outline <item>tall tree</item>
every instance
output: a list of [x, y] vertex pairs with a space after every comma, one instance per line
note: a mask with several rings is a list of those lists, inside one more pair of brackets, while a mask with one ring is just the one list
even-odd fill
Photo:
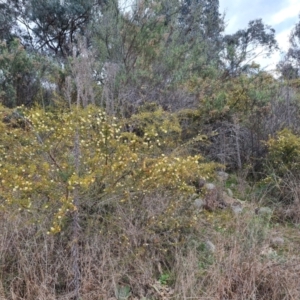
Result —
[[17, 22], [19, 16], [22, 10], [22, 4], [25, 0], [12, 0], [8, 1], [4, 0], [0, 0], [0, 40], [4, 40], [8, 42], [12, 40], [14, 37], [18, 37], [20, 33], [20, 28], [18, 27]]
[[299, 78], [300, 74], [300, 19], [295, 25], [291, 32], [289, 42], [290, 42], [290, 46], [284, 58], [277, 66], [281, 74], [284, 79], [294, 79]]
[[84, 34], [88, 24], [92, 17], [93, 8], [99, 3], [95, 0], [89, 0], [85, 1], [79, 0], [22, 0], [22, 6], [15, 4], [15, 8], [18, 12], [18, 20], [22, 25], [24, 29], [21, 35], [25, 44], [39, 50], [48, 52], [64, 58], [72, 54], [71, 44], [76, 41], [76, 34]]
[[205, 46], [205, 52], [207, 63], [218, 60], [220, 50], [221, 42], [221, 34], [224, 29], [224, 24], [223, 19], [219, 11], [219, 0], [184, 0], [180, 7], [179, 20], [180, 27], [183, 29], [182, 33], [185, 41], [190, 43], [195, 41], [200, 42], [198, 41], [204, 42]]
[[41, 91], [41, 87], [42, 65], [42, 61], [36, 56], [28, 54], [18, 39], [14, 39], [8, 42], [4, 41], [0, 41], [0, 101], [6, 106], [11, 107], [23, 105], [32, 105], [36, 99], [37, 92]]
[[288, 57], [292, 59], [297, 67], [300, 68], [300, 20], [295, 26], [291, 33], [290, 40], [290, 47], [288, 51]]
[[256, 20], [250, 21], [247, 28], [243, 30], [239, 30], [233, 34], [224, 36], [223, 55], [222, 57], [225, 69], [225, 75], [233, 77], [237, 76], [243, 72], [247, 71], [252, 61], [258, 56], [262, 54], [268, 55], [272, 53], [272, 51], [278, 48], [277, 43], [275, 37], [275, 30], [269, 26], [264, 24], [260, 18]]

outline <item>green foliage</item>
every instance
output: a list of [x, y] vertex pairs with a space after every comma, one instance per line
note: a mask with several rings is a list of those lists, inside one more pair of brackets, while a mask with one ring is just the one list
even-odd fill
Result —
[[130, 287], [128, 286], [119, 286], [117, 290], [117, 299], [120, 300], [127, 300], [130, 296], [131, 295], [130, 291]]
[[87, 27], [92, 14], [91, 10], [94, 2], [90, 1], [72, 0], [66, 0], [62, 1], [58, 0], [29, 0], [27, 3], [27, 10], [21, 13], [23, 20], [23, 22], [30, 23], [33, 29], [30, 33], [32, 38], [35, 37], [35, 47], [45, 50], [51, 55], [54, 53], [55, 55], [66, 58], [67, 56], [72, 55], [72, 47], [68, 44], [76, 42], [76, 34], [83, 34], [85, 29]]
[[[25, 298], [26, 290], [35, 290], [37, 285], [54, 287], [44, 299], [70, 293], [72, 288], [82, 291], [82, 297], [115, 297], [120, 299], [157, 297], [149, 289], [155, 290], [159, 295], [175, 286], [173, 297], [234, 297], [238, 298], [252, 296], [269, 298], [273, 287], [282, 287], [264, 275], [265, 271], [276, 274], [280, 265], [265, 267], [261, 251], [270, 238], [271, 220], [275, 215], [254, 214], [246, 203], [242, 214], [235, 214], [229, 209], [210, 212], [194, 208], [203, 182], [214, 178], [215, 170], [222, 166], [210, 160], [221, 161], [229, 169], [239, 168], [238, 175], [218, 185], [218, 196], [222, 197], [221, 188], [233, 188], [235, 196], [246, 200], [253, 195], [246, 181], [256, 162], [267, 176], [260, 183], [259, 194], [291, 205], [291, 200], [299, 200], [300, 138], [290, 130], [284, 129], [264, 143], [269, 136], [287, 123], [297, 130], [299, 74], [297, 53], [299, 29], [297, 24], [290, 39], [293, 44], [282, 70], [284, 82], [274, 78], [255, 63], [248, 63], [256, 54], [251, 50], [260, 47], [270, 53], [276, 46], [274, 31], [259, 20], [249, 22], [248, 28], [227, 36], [223, 35], [224, 23], [219, 11], [219, 1], [196, 0], [136, 1], [129, 12], [123, 9], [125, 4], [117, 1], [69, 0], [23, 0], [13, 0], [0, 4], [0, 63], [0, 211], [5, 231], [13, 224], [10, 235], [3, 234], [4, 264], [2, 275], [6, 291], [12, 290], [13, 297]], [[26, 294], [28, 299], [44, 298], [34, 292]], [[216, 252], [211, 251], [206, 241], [216, 242]], [[18, 31], [15, 19], [26, 25]], [[46, 262], [58, 268], [40, 268]], [[224, 282], [217, 290], [214, 281]], [[37, 266], [30, 274], [28, 264]], [[260, 294], [260, 286], [265, 284], [265, 292]], [[282, 276], [280, 282], [291, 282]], [[87, 104], [100, 104], [101, 108]], [[293, 215], [300, 214], [291, 208]], [[38, 254], [33, 263], [32, 255]], [[11, 39], [14, 33], [19, 39]]]
[[213, 120], [219, 119], [221, 120], [225, 118], [230, 119], [233, 115], [238, 116], [244, 120], [245, 120], [250, 116], [259, 113], [264, 114], [268, 112], [269, 100], [274, 92], [275, 83], [273, 78], [264, 72], [257, 71], [259, 72], [251, 77], [242, 75], [228, 81], [213, 80], [201, 82], [203, 99], [200, 108], [203, 115], [206, 118], [210, 116]]
[[8, 44], [3, 41], [0, 44], [0, 67], [1, 71], [0, 76], [0, 98], [2, 103], [7, 106], [12, 107], [23, 104], [27, 104], [31, 102], [30, 98], [31, 94], [28, 89], [35, 89], [36, 72], [34, 70], [34, 61], [25, 50], [18, 40], [14, 40]]
[[0, 100], [2, 104], [10, 108], [23, 105], [30, 107], [35, 104], [40, 104], [44, 106], [48, 106], [52, 102], [51, 99], [54, 86], [59, 85], [58, 67], [52, 61], [41, 55], [32, 53], [28, 53], [18, 39], [14, 39], [9, 42], [4, 41], [0, 41]]
[[293, 29], [291, 30], [289, 42], [290, 42], [289, 48], [285, 56], [282, 61], [281, 60], [277, 66], [281, 74], [283, 79], [290, 80], [294, 81], [294, 85], [297, 85], [299, 88], [299, 75], [300, 75], [299, 71], [300, 55], [299, 57], [300, 41], [300, 21], [298, 21], [295, 25]]
[[[175, 94], [185, 90], [184, 84], [192, 77], [214, 77], [218, 72], [217, 67], [218, 63], [217, 54], [219, 49], [212, 50], [221, 40], [215, 36], [216, 31], [219, 35], [222, 29], [217, 26], [213, 26], [209, 20], [210, 16], [206, 18], [202, 12], [203, 6], [210, 6], [199, 2], [199, 10], [191, 12], [194, 16], [189, 19], [192, 32], [184, 27], [183, 21], [178, 22], [181, 16], [182, 3], [175, 0], [161, 3], [148, 1], [139, 2], [133, 9], [132, 14], [122, 14], [120, 8], [112, 1], [108, 1], [105, 6], [105, 13], [93, 23], [94, 41], [95, 48], [98, 52], [100, 64], [99, 74], [105, 70], [110, 81], [109, 85], [110, 93], [115, 103], [122, 100], [122, 105], [132, 108], [130, 104], [135, 108], [137, 103], [155, 102], [166, 108], [172, 109], [185, 106], [186, 102], [192, 103], [193, 94], [188, 96], [186, 101], [184, 97]], [[207, 14], [213, 13], [220, 23], [222, 22], [215, 10]], [[204, 32], [199, 33], [199, 27], [203, 24]], [[116, 74], [110, 79], [113, 70], [117, 70]], [[137, 97], [128, 97], [128, 91], [130, 95], [140, 95]], [[103, 93], [104, 98], [107, 98], [107, 94]], [[209, 39], [213, 45], [208, 45]]]
[[264, 24], [261, 19], [257, 19], [249, 22], [247, 29], [243, 30], [239, 30], [235, 33], [231, 35], [226, 35], [224, 38], [224, 49], [223, 47], [224, 56], [223, 56], [227, 70], [227, 76], [235, 77], [243, 73], [247, 73], [249, 66], [248, 62], [257, 57], [255, 50], [257, 46], [260, 46], [267, 55], [273, 51], [278, 48], [276, 39], [275, 38], [275, 30], [269, 26]]
[[[300, 175], [299, 171], [300, 161], [300, 138], [289, 129], [284, 129], [276, 133], [276, 136], [271, 138], [267, 141], [268, 153], [265, 164], [265, 171], [266, 177], [259, 182], [260, 188], [265, 190], [269, 198], [276, 202], [280, 202], [284, 205], [297, 205], [298, 201], [298, 187]], [[298, 220], [297, 210], [296, 208], [294, 213], [282, 217]]]
[[159, 283], [163, 285], [167, 285], [169, 280], [170, 280], [170, 274], [168, 273], [162, 273], [159, 278]]
[[267, 142], [269, 152], [268, 157], [268, 162], [275, 174], [279, 176], [284, 176], [286, 173], [291, 172], [295, 174], [299, 174], [300, 160], [300, 137], [293, 133], [288, 129], [283, 129], [277, 133], [276, 137], [270, 138]]

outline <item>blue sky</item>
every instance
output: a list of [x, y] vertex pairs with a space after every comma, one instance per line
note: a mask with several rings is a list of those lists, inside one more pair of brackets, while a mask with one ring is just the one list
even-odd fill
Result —
[[[233, 33], [238, 30], [246, 28], [250, 20], [261, 18], [267, 24], [273, 27], [276, 31], [276, 38], [282, 51], [286, 51], [288, 49], [289, 45], [288, 41], [291, 30], [298, 21], [300, 12], [300, 0], [220, 0], [220, 12], [225, 14], [225, 19], [227, 26], [225, 32], [228, 33]], [[274, 69], [281, 56], [280, 52], [276, 52], [269, 60], [262, 57], [256, 60], [262, 66], [269, 70]]]

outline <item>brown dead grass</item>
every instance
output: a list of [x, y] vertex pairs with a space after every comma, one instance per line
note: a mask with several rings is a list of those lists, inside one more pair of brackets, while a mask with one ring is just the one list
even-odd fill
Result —
[[[289, 241], [280, 249], [270, 249], [271, 230], [268, 221], [254, 214], [249, 206], [243, 215], [234, 216], [229, 210], [220, 212], [199, 212], [197, 222], [188, 223], [188, 212], [184, 210], [172, 211], [172, 218], [167, 213], [169, 198], [159, 195], [144, 197], [139, 207], [136, 202], [115, 206], [112, 214], [107, 213], [105, 219], [95, 217], [83, 221], [79, 243], [81, 279], [80, 288], [81, 300], [104, 300], [123, 299], [117, 295], [122, 288], [130, 287], [130, 294], [126, 299], [156, 299], [160, 300], [164, 299], [265, 300], [300, 299], [299, 277], [300, 273], [300, 257], [290, 250]], [[70, 251], [72, 243], [68, 230], [55, 236], [46, 233], [50, 225], [47, 219], [37, 225], [31, 224], [29, 214], [14, 215], [2, 212], [0, 220], [1, 233], [0, 238], [0, 300], [70, 300], [75, 298], [72, 289], [73, 270]], [[211, 252], [204, 244], [209, 239], [216, 247], [215, 252]], [[172, 230], [175, 221], [179, 221], [179, 213], [182, 214], [182, 224], [176, 230]], [[169, 275], [167, 283], [158, 282], [163, 274]], [[158, 222], [152, 222], [153, 216]]]
[[270, 238], [272, 234], [272, 230], [267, 228], [267, 222], [249, 211], [242, 216], [234, 217], [230, 220], [223, 216], [216, 215], [212, 218], [211, 227], [219, 226], [224, 230], [221, 232], [214, 232], [210, 229], [209, 235], [216, 245], [216, 251], [213, 253], [206, 252], [206, 255], [214, 256], [212, 260], [201, 272], [194, 266], [198, 264], [199, 267], [199, 257], [205, 260], [202, 255], [196, 247], [190, 248], [185, 255], [181, 252], [178, 256], [176, 275], [176, 287], [175, 294], [180, 295], [175, 299], [208, 299], [231, 300], [297, 299], [300, 297], [300, 289], [298, 283], [300, 272], [300, 257], [293, 255], [288, 246], [289, 242], [280, 249], [273, 249], [270, 245]]

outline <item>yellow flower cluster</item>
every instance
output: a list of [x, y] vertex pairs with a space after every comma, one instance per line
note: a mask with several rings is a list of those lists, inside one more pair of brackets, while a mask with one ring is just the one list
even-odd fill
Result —
[[[195, 178], [205, 178], [212, 175], [215, 165], [203, 162], [202, 156], [176, 157], [167, 151], [174, 146], [174, 141], [180, 142], [173, 137], [180, 134], [180, 126], [170, 114], [165, 117], [162, 109], [154, 113], [152, 119], [150, 113], [142, 113], [129, 120], [119, 120], [110, 117], [97, 107], [90, 106], [84, 109], [73, 108], [67, 111], [56, 111], [46, 112], [39, 108], [29, 109], [21, 108], [20, 118], [26, 123], [26, 127], [9, 127], [2, 123], [1, 127], [6, 132], [0, 138], [0, 195], [5, 201], [5, 205], [15, 204], [23, 209], [45, 211], [53, 215], [53, 225], [48, 233], [55, 233], [60, 231], [67, 216], [80, 209], [82, 199], [95, 192], [102, 201], [109, 199], [118, 199], [126, 201], [128, 195], [135, 192], [149, 193], [159, 189], [165, 189], [183, 191], [192, 191], [193, 187], [188, 184]], [[136, 131], [126, 130], [125, 122], [132, 122], [136, 127]], [[73, 202], [76, 197], [78, 203]]]

